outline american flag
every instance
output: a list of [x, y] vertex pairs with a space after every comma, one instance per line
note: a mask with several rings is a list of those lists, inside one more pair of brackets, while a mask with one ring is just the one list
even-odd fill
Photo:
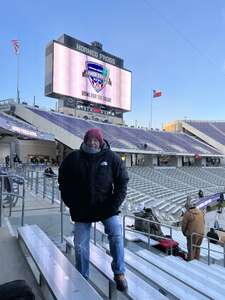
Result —
[[16, 56], [17, 55], [19, 54], [20, 45], [20, 41], [15, 39], [13, 41], [12, 39], [12, 44], [14, 48]]
[[153, 90], [153, 98], [160, 97], [162, 96], [162, 92], [159, 90]]

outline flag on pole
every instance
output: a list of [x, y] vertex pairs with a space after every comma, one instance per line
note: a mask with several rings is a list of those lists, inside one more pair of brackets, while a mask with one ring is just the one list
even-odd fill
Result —
[[153, 98], [160, 97], [162, 96], [162, 92], [159, 90], [153, 90]]
[[20, 41], [15, 39], [13, 41], [12, 39], [12, 44], [14, 48], [16, 56], [17, 55], [19, 54], [20, 45]]

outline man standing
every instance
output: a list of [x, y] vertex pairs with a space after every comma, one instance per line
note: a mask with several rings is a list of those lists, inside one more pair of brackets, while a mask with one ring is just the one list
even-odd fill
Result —
[[112, 270], [114, 274], [114, 278], [118, 290], [123, 291], [127, 289], [127, 282], [125, 278], [124, 248], [122, 234], [122, 228], [119, 216], [119, 208], [126, 196], [127, 186], [129, 180], [125, 165], [118, 155], [111, 150], [108, 142], [103, 139], [103, 134], [101, 130], [96, 128], [92, 128], [87, 131], [84, 137], [84, 141], [79, 150], [75, 150], [66, 157], [59, 168], [59, 186], [63, 202], [69, 207], [72, 220], [75, 222], [74, 227], [74, 239], [76, 263], [76, 267], [83, 276], [87, 279], [89, 278], [89, 248], [91, 224], [94, 222], [101, 221], [105, 227], [105, 231], [108, 235], [111, 257], [112, 255]]
[[[204, 216], [202, 212], [197, 208], [196, 208], [195, 204], [191, 204], [191, 203], [190, 199], [188, 199], [185, 205], [186, 210], [187, 210], [184, 215], [182, 221], [182, 231], [185, 236], [186, 236], [187, 240], [187, 247], [188, 253], [187, 260], [198, 259], [200, 258], [200, 247], [192, 247], [192, 250], [191, 247], [191, 242], [192, 244], [193, 245], [200, 246], [202, 242], [204, 233]], [[193, 233], [197, 233], [197, 236], [196, 234], [192, 235]]]

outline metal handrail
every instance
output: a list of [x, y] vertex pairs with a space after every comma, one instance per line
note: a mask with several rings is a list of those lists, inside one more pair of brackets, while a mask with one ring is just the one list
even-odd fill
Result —
[[[217, 253], [223, 254], [223, 265], [225, 268], [225, 242], [222, 247], [223, 247], [223, 252], [215, 250], [216, 249], [211, 249], [210, 244], [210, 240], [213, 240], [217, 242], [218, 243], [219, 241], [215, 239], [211, 238], [206, 235], [200, 234], [195, 232], [191, 234], [191, 255], [192, 257], [194, 247], [207, 250], [208, 252], [207, 259], [208, 257], [208, 265], [210, 265], [211, 261], [210, 253], [211, 251]], [[195, 235], [198, 236], [200, 236], [207, 239], [208, 245], [208, 247], [207, 248], [200, 245], [193, 244], [193, 238]]]
[[[3, 196], [6, 195], [17, 197], [22, 199], [21, 220], [21, 226], [25, 225], [24, 224], [24, 218], [25, 200], [25, 182], [24, 178], [17, 175], [13, 175], [5, 174], [6, 175], [1, 174], [0, 177], [1, 182], [0, 187], [0, 227], [2, 227], [2, 216], [3, 208]], [[23, 186], [22, 195], [16, 194], [12, 192], [4, 192], [4, 188], [3, 183], [4, 185], [4, 179], [2, 178], [6, 178], [10, 179], [19, 185], [21, 185]], [[10, 215], [11, 217], [12, 205], [12, 200], [10, 203]], [[15, 179], [19, 180], [19, 182], [15, 182]]]
[[[148, 237], [148, 246], [150, 249], [150, 241], [152, 237], [156, 237], [161, 239], [162, 240], [173, 240], [172, 237], [172, 230], [173, 230], [172, 226], [155, 221], [150, 220], [132, 215], [126, 214], [127, 215], [123, 215], [123, 232], [124, 246], [125, 244], [125, 230], [141, 233], [141, 234], [149, 236]], [[127, 217], [131, 217], [135, 219], [139, 219], [145, 221], [147, 221], [149, 224], [149, 228], [148, 233], [146, 233], [136, 230], [131, 230], [130, 228], [126, 228], [125, 224], [125, 220]], [[150, 231], [150, 225], [151, 223], [158, 224], [158, 225], [166, 227], [170, 229], [170, 237], [165, 237], [157, 235], [151, 234]], [[62, 199], [60, 195], [60, 213], [61, 231], [60, 229], [61, 235], [61, 243], [63, 243], [64, 228], [64, 224], [63, 217], [65, 215], [69, 216], [69, 214], [65, 214], [64, 211], [64, 204]], [[92, 222], [94, 223], [94, 244], [98, 243], [97, 242], [97, 231], [96, 222]], [[172, 255], [172, 245], [171, 243], [170, 250], [170, 255]]]
[[[42, 194], [42, 198], [45, 198], [47, 195], [47, 186], [51, 188], [50, 197], [52, 204], [56, 203], [55, 202], [55, 195], [56, 187], [55, 183], [56, 183], [58, 178], [56, 174], [50, 175], [52, 174], [46, 175], [44, 172], [40, 171], [27, 170], [27, 183], [31, 190], [33, 190], [34, 187], [35, 194], [38, 194], [39, 190], [39, 185], [40, 179], [43, 183], [43, 190], [39, 192], [43, 193]], [[49, 180], [51, 180], [51, 182], [49, 185]]]

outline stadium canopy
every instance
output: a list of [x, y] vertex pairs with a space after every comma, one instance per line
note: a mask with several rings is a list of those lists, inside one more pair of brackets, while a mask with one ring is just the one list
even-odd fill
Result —
[[34, 126], [31, 125], [3, 112], [0, 112], [0, 135], [3, 136], [8, 135], [12, 135], [28, 139], [34, 139], [50, 141], [54, 141], [55, 139], [53, 134], [45, 132], [39, 130]]

